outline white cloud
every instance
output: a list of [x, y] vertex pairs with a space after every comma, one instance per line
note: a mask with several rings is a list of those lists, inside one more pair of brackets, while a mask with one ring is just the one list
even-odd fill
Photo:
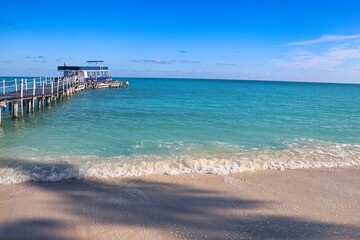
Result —
[[[344, 64], [348, 61], [360, 60], [360, 42], [355, 39], [355, 36], [360, 37], [360, 35], [347, 36], [349, 40], [352, 36], [353, 40], [346, 43], [333, 43], [331, 47], [319, 46], [323, 48], [320, 52], [317, 47], [317, 51], [311, 50], [305, 46], [307, 44], [303, 44], [303, 49], [297, 49], [286, 52], [283, 59], [276, 59], [270, 60], [274, 65], [285, 68], [298, 69], [309, 69], [316, 70], [329, 71], [329, 69], [333, 70], [334, 67], [339, 66]], [[320, 39], [311, 41], [313, 42], [317, 41], [319, 44]], [[341, 39], [338, 35], [336, 39]], [[335, 39], [334, 35], [331, 39]], [[323, 37], [321, 41], [325, 41]]]
[[302, 41], [295, 42], [287, 44], [287, 46], [303, 46], [321, 43], [328, 42], [342, 41], [346, 40], [355, 39], [360, 39], [360, 34], [355, 34], [357, 35], [324, 35], [317, 39]]

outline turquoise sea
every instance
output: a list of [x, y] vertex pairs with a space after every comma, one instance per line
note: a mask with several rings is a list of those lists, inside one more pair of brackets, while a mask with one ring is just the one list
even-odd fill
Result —
[[178, 79], [128, 79], [131, 86], [127, 89], [114, 89], [90, 90], [73, 95], [70, 99], [46, 109], [40, 113], [27, 114], [24, 118], [14, 121], [8, 111], [3, 112], [3, 125], [0, 131], [0, 183], [8, 183], [32, 180], [43, 180], [50, 181], [71, 178], [106, 178], [152, 174], [205, 173], [225, 174], [233, 172], [254, 171], [265, 169], [282, 169], [348, 166], [360, 166], [360, 85], [253, 81]]

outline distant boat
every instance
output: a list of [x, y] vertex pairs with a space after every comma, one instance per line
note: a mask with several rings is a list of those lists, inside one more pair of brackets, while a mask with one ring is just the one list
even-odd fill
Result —
[[110, 83], [98, 83], [96, 86], [96, 88], [100, 89], [105, 88], [109, 88], [110, 87]]
[[63, 77], [67, 77], [74, 78], [80, 82], [104, 82], [111, 81], [112, 79], [108, 69], [108, 67], [102, 66], [99, 64], [105, 62], [101, 60], [97, 60], [95, 61], [87, 61], [88, 64], [94, 64], [94, 66], [67, 66], [65, 62], [63, 66], [58, 66], [58, 71], [63, 71]]

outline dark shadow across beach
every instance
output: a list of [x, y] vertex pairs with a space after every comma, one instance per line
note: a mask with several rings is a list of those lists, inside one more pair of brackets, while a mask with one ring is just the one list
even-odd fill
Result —
[[[273, 202], [232, 197], [223, 192], [185, 186], [179, 184], [145, 180], [141, 178], [129, 178], [116, 181], [107, 182], [96, 180], [78, 180], [74, 179], [52, 182], [39, 182], [31, 181], [23, 184], [27, 187], [32, 187], [61, 197], [57, 204], [64, 206], [62, 214], [81, 219], [90, 224], [109, 226], [120, 229], [124, 226], [137, 229], [154, 229], [167, 232], [175, 238], [184, 239], [335, 239], [360, 239], [360, 226], [353, 226], [327, 223], [306, 219], [273, 215], [260, 215], [261, 210], [272, 206]], [[0, 225], [0, 239], [67, 239], [66, 231], [76, 227], [76, 222], [66, 222], [53, 218], [34, 216], [34, 218], [11, 220]], [[29, 161], [22, 161], [17, 164], [12, 161], [0, 161], [0, 167], [14, 166], [19, 171], [21, 167], [24, 174], [34, 174], [30, 166], [36, 164]], [[69, 164], [56, 164], [55, 169], [69, 169], [74, 172], [78, 171], [75, 167]], [[36, 163], [38, 169], [48, 169], [49, 165]]]

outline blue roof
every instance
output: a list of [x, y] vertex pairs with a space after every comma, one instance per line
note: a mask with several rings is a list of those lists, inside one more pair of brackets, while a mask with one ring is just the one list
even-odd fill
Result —
[[108, 70], [108, 67], [96, 66], [58, 66], [58, 71], [68, 71], [66, 70], [70, 71], [85, 70], [92, 70], [96, 71], [103, 70]]

